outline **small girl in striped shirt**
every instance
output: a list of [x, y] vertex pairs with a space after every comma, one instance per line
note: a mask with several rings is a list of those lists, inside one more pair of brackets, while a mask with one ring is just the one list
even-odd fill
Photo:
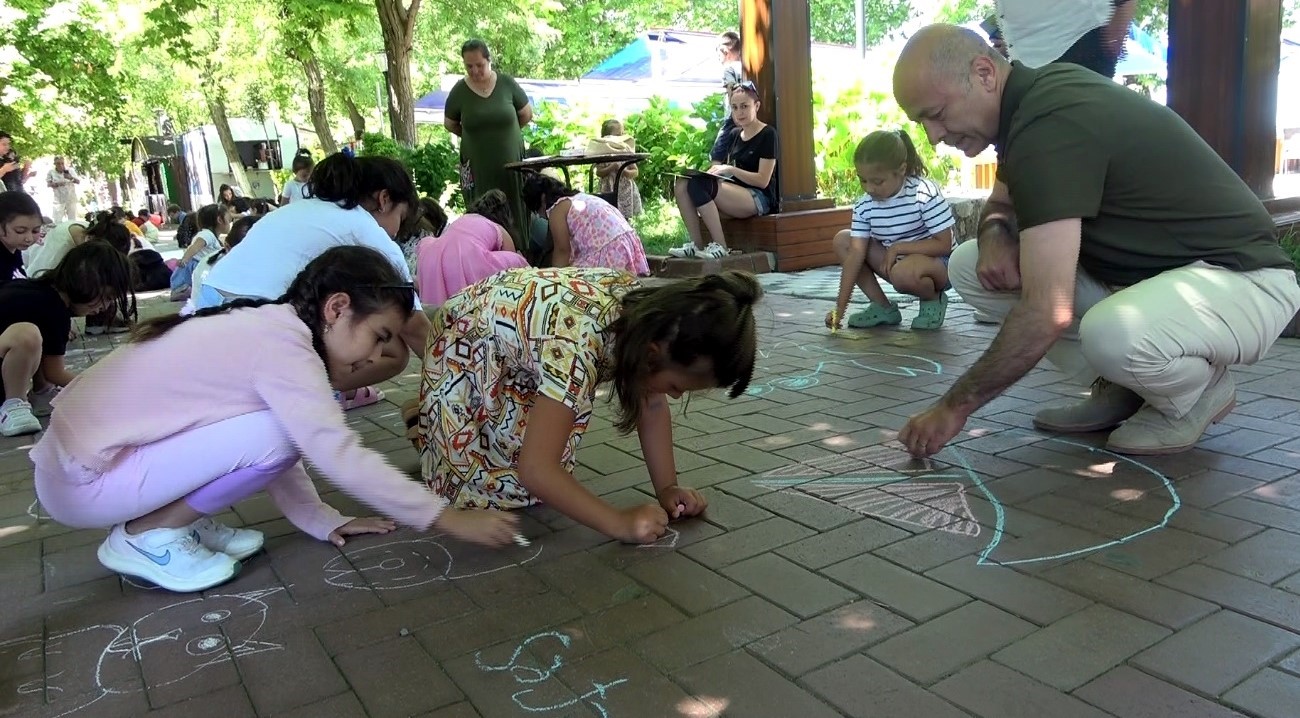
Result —
[[919, 297], [920, 309], [911, 326], [915, 329], [938, 329], [946, 316], [948, 279], [947, 265], [953, 246], [954, 216], [937, 183], [925, 177], [926, 171], [907, 132], [899, 131], [873, 131], [858, 145], [853, 159], [865, 194], [855, 203], [850, 230], [841, 230], [834, 238], [834, 249], [843, 267], [836, 307], [826, 318], [827, 327], [839, 328], [847, 310], [856, 283], [872, 304], [846, 318], [849, 327], [860, 328], [901, 324], [902, 316], [898, 306], [890, 301], [878, 283], [877, 276], [886, 280], [899, 292]]

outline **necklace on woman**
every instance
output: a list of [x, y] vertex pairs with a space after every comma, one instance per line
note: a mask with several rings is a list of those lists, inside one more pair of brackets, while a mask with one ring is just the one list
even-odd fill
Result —
[[497, 77], [496, 73], [493, 69], [488, 76], [485, 83], [479, 84], [475, 83], [471, 78], [466, 78], [468, 84], [474, 92], [482, 97], [486, 97], [490, 96], [495, 88]]

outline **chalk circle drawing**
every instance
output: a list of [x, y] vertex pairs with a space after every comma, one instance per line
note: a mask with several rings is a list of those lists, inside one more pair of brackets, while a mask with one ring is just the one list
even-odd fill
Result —
[[[411, 588], [439, 581], [455, 581], [489, 574], [523, 565], [536, 559], [542, 553], [542, 544], [536, 543], [528, 548], [481, 551], [459, 561], [440, 539], [443, 533], [413, 539], [394, 541], [361, 547], [330, 558], [322, 567], [326, 583], [342, 588], [365, 590], [394, 590]], [[522, 560], [516, 557], [526, 554]]]
[[565, 665], [561, 653], [552, 653], [550, 659], [541, 661], [549, 664], [544, 668], [519, 663], [520, 659], [526, 649], [533, 655], [532, 644], [547, 641], [558, 642], [565, 650], [571, 646], [572, 638], [563, 632], [549, 631], [530, 636], [518, 645], [505, 663], [493, 664], [484, 662], [481, 651], [475, 653], [475, 665], [484, 672], [507, 672], [518, 685], [528, 686], [512, 694], [512, 701], [520, 708], [531, 713], [544, 713], [559, 710], [584, 703], [592, 708], [603, 718], [609, 718], [610, 714], [601, 701], [607, 700], [607, 691], [629, 681], [624, 677], [608, 683], [593, 681], [591, 690], [568, 700], [547, 705], [539, 705], [532, 702], [531, 697], [537, 690], [536, 686], [549, 680]]
[[1152, 478], [1159, 490], [1167, 494], [1171, 503], [1160, 519], [1146, 527], [1111, 540], [1045, 555], [998, 559], [995, 554], [1006, 536], [1006, 507], [974, 469], [960, 448], [949, 446], [938, 456], [952, 457], [954, 465], [936, 471], [934, 462], [900, 462], [903, 452], [900, 446], [877, 445], [803, 463], [796, 463], [767, 472], [753, 483], [773, 490], [794, 491], [812, 495], [863, 514], [976, 538], [989, 526], [975, 519], [967, 495], [973, 489], [987, 500], [993, 511], [991, 537], [976, 558], [979, 565], [1017, 565], [1073, 558], [1119, 546], [1166, 527], [1183, 504], [1171, 480], [1154, 468], [1128, 457], [1064, 438], [1034, 435], [1040, 439], [1080, 449], [1105, 457], [1105, 461], [1125, 465]]
[[746, 393], [755, 396], [761, 396], [779, 389], [798, 391], [820, 385], [822, 372], [829, 366], [844, 365], [854, 366], [871, 372], [893, 376], [912, 377], [943, 374], [942, 365], [928, 358], [911, 354], [884, 352], [850, 352], [819, 346], [804, 346], [785, 339], [770, 348], [759, 352], [762, 359], [770, 358], [772, 352], [784, 346], [790, 346], [806, 353], [828, 354], [837, 358], [818, 361], [810, 370], [795, 374], [784, 375], [763, 381], [752, 383]]
[[[175, 602], [146, 614], [128, 625], [100, 624], [54, 633], [44, 638], [38, 633], [0, 642], [0, 663], [9, 664], [0, 674], [23, 675], [29, 660], [42, 675], [19, 685], [16, 692], [21, 695], [42, 694], [43, 701], [59, 712], [50, 718], [68, 716], [112, 697], [142, 691], [141, 674], [151, 690], [179, 683], [214, 665], [230, 662], [235, 658], [284, 649], [282, 644], [257, 639], [270, 614], [264, 598], [285, 589], [275, 588], [191, 598]], [[77, 666], [69, 662], [95, 656], [93, 665]], [[75, 685], [75, 679], [88, 674], [91, 685]], [[64, 670], [49, 673], [52, 664]], [[59, 705], [60, 699], [66, 696], [67, 706]]]

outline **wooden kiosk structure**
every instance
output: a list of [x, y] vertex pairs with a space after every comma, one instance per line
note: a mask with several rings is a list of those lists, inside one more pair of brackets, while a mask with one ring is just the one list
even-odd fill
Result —
[[[1265, 202], [1282, 229], [1300, 225], [1300, 198], [1272, 199], [1276, 137], [1276, 116], [1282, 11], [1280, 0], [1169, 0], [1168, 102], [1238, 173]], [[834, 264], [831, 240], [837, 231], [849, 225], [850, 210], [818, 196], [814, 159], [809, 0], [741, 0], [741, 18], [744, 65], [759, 90], [761, 119], [777, 128], [779, 139], [777, 170], [780, 183], [781, 212], [760, 218], [726, 222], [727, 237], [736, 248], [773, 253], [779, 272]]]
[[792, 271], [836, 263], [830, 242], [836, 232], [848, 226], [851, 208], [835, 207], [832, 199], [818, 197], [812, 124], [813, 116], [809, 0], [742, 0], [740, 18], [745, 71], [759, 89], [760, 119], [776, 128], [778, 135], [777, 175], [779, 179], [780, 213], [741, 221], [727, 221], [725, 229], [730, 244], [746, 251], [767, 251], [776, 257], [776, 271]]

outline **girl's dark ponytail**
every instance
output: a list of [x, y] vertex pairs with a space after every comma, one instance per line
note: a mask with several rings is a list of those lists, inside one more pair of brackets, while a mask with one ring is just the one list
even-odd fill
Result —
[[393, 202], [414, 207], [418, 200], [418, 195], [411, 175], [402, 163], [391, 158], [378, 156], [353, 157], [341, 151], [327, 157], [314, 167], [309, 182], [312, 194], [315, 198], [335, 203], [345, 209], [355, 208], [378, 192], [386, 190]]
[[909, 134], [906, 130], [900, 128], [896, 130], [899, 140], [903, 146], [905, 153], [905, 175], [910, 176], [923, 177], [927, 175], [928, 171], [921, 159]]

